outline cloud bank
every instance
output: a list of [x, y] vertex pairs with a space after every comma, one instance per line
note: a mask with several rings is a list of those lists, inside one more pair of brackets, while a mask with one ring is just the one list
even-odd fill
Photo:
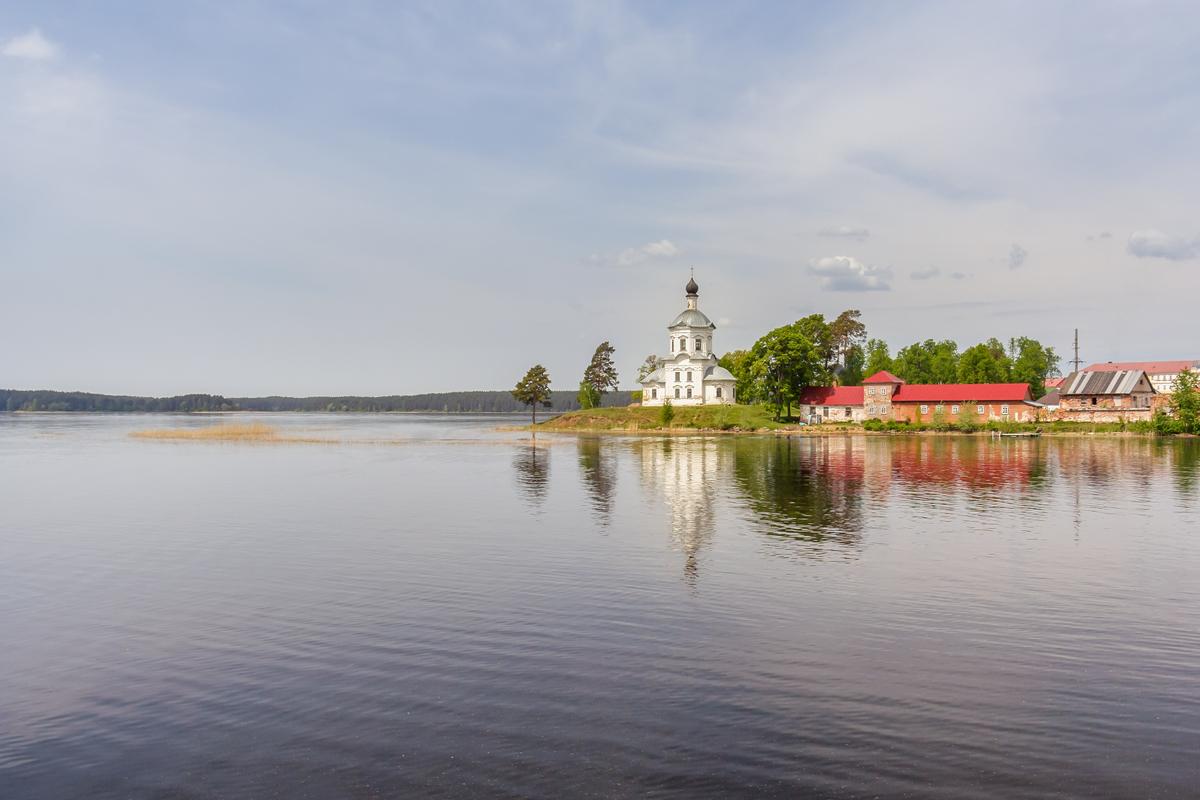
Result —
[[59, 50], [58, 46], [43, 36], [39, 29], [35, 28], [25, 34], [11, 38], [0, 45], [0, 55], [7, 57], [35, 61], [49, 61], [57, 57]]
[[1183, 238], [1152, 229], [1137, 230], [1130, 235], [1127, 245], [1127, 250], [1131, 255], [1141, 258], [1157, 258], [1180, 261], [1194, 258], [1200, 254], [1200, 240]]
[[852, 256], [831, 256], [812, 260], [809, 266], [809, 273], [822, 277], [820, 285], [823, 290], [855, 292], [868, 291], [890, 291], [892, 272], [890, 268], [867, 265]]

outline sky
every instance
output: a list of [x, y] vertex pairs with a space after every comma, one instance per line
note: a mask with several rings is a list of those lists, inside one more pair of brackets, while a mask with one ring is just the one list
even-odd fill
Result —
[[610, 340], [626, 388], [646, 354], [662, 351], [691, 269], [700, 285], [700, 307], [717, 323], [716, 351], [748, 347], [765, 331], [806, 315], [859, 308], [870, 333], [897, 347], [928, 338], [954, 338], [964, 347], [990, 337], [1033, 336], [1068, 357], [1076, 327], [1084, 361], [1200, 357], [1200, 8], [1193, 3], [810, 3], [511, 2], [10, 2], [0, 14], [0, 387], [140, 394], [383, 394], [510, 388], [531, 364], [543, 363], [559, 389], [574, 389], [597, 343]]

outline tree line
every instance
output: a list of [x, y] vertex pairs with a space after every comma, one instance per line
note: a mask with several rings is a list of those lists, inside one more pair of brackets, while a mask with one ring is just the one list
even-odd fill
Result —
[[[17, 412], [75, 412], [172, 413], [242, 411], [340, 412], [510, 413], [522, 410], [523, 405], [507, 391], [471, 391], [376, 397], [354, 396], [289, 397], [283, 396], [229, 398], [210, 394], [192, 394], [158, 398], [77, 392], [6, 390], [0, 388], [0, 411]], [[580, 408], [578, 394], [568, 391], [553, 391], [546, 397], [547, 408], [554, 413]], [[631, 399], [630, 392], [613, 392], [612, 402], [627, 404]]]
[[806, 388], [833, 385], [859, 385], [865, 377], [885, 370], [911, 384], [955, 383], [1028, 383], [1035, 398], [1045, 393], [1045, 379], [1058, 373], [1060, 359], [1053, 349], [1029, 337], [1011, 338], [1006, 346], [996, 337], [961, 351], [954, 340], [925, 340], [902, 348], [893, 356], [886, 341], [868, 337], [858, 309], [847, 309], [831, 321], [817, 313], [775, 329], [760, 337], [749, 350], [735, 350], [722, 356], [719, 363], [737, 378], [736, 395], [741, 403], [763, 402], [773, 404], [778, 418], [796, 402]]

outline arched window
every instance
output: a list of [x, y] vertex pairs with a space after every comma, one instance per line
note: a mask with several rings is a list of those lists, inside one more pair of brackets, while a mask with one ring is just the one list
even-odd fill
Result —
[[715, 396], [718, 400], [722, 398], [722, 387], [718, 386], [715, 390]]
[[689, 369], [687, 372], [688, 377], [688, 381], [691, 381], [692, 377], [692, 371]]
[[686, 351], [686, 345], [687, 341], [686, 337], [679, 337], [679, 347], [680, 351]]
[[695, 340], [695, 348], [697, 352], [703, 352], [703, 341], [699, 336]]
[[675, 371], [674, 376], [674, 380], [678, 383], [681, 379], [681, 375], [680, 371]]
[[680, 389], [677, 385], [674, 390], [674, 395], [676, 399], [680, 399]]

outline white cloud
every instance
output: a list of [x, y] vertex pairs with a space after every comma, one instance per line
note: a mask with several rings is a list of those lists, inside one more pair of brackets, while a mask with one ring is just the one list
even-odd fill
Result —
[[616, 261], [619, 266], [630, 266], [644, 262], [651, 259], [660, 258], [673, 258], [681, 252], [674, 243], [666, 239], [647, 243], [639, 247], [626, 249], [619, 254]]
[[1014, 243], [1010, 250], [1008, 258], [1008, 265], [1010, 269], [1016, 269], [1022, 266], [1025, 262], [1029, 253], [1025, 248], [1018, 244]]
[[915, 270], [910, 273], [910, 278], [914, 280], [927, 280], [936, 277], [940, 274], [940, 268], [933, 266], [919, 270]]
[[891, 268], [866, 265], [852, 256], [832, 256], [811, 260], [809, 267], [810, 273], [821, 277], [821, 289], [831, 291], [890, 291]]
[[1200, 240], [1184, 238], [1167, 234], [1152, 228], [1133, 232], [1127, 242], [1127, 251], [1138, 258], [1161, 258], [1171, 260], [1186, 260], [1200, 255]]
[[828, 226], [818, 231], [818, 235], [825, 237], [847, 238], [857, 241], [863, 241], [870, 237], [869, 229], [863, 227], [844, 225], [838, 226]]
[[0, 54], [7, 57], [38, 61], [44, 61], [51, 60], [57, 57], [59, 50], [58, 45], [44, 37], [38, 28], [33, 28], [28, 33], [7, 40], [0, 47]]

